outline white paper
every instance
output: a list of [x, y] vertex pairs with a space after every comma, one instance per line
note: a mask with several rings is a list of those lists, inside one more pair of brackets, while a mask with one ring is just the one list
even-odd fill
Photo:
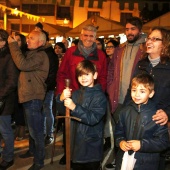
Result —
[[135, 154], [135, 152], [131, 155], [128, 154], [128, 151], [126, 151], [123, 156], [122, 165], [121, 166], [121, 170], [133, 170], [134, 166], [136, 162], [136, 159], [134, 158]]

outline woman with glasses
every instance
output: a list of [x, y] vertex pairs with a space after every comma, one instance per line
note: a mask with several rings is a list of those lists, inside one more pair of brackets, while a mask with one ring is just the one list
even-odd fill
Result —
[[114, 53], [115, 48], [119, 46], [119, 41], [117, 40], [109, 40], [106, 44], [106, 52], [108, 59], [108, 64], [109, 62], [112, 57]]
[[[155, 94], [152, 100], [156, 103], [157, 107], [157, 111], [153, 117], [153, 122], [154, 120], [156, 124], [165, 125], [170, 118], [170, 65], [170, 31], [162, 27], [156, 27], [152, 28], [151, 32], [149, 34], [147, 39], [146, 40], [146, 53], [144, 59], [138, 62], [134, 74], [134, 76], [140, 73], [147, 73], [151, 75], [154, 79], [155, 85]], [[160, 165], [159, 170], [164, 170], [165, 168], [165, 161], [164, 157], [161, 157]], [[126, 101], [129, 101], [130, 97], [130, 90], [128, 90], [128, 93], [126, 97], [125, 103], [129, 103]]]

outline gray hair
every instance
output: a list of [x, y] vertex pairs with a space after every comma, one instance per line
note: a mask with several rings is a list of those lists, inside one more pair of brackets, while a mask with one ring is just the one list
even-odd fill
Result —
[[96, 36], [97, 30], [97, 29], [94, 25], [90, 24], [86, 25], [82, 28], [82, 32], [83, 30], [87, 31], [91, 31], [95, 33]]
[[43, 47], [46, 43], [46, 36], [44, 32], [36, 30], [31, 31], [35, 33], [39, 36], [39, 41], [42, 41], [42, 45]]

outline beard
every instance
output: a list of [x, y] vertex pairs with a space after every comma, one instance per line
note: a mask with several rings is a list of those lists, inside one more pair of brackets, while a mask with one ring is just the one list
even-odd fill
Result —
[[[134, 43], [139, 39], [140, 35], [141, 34], [133, 35], [130, 34], [131, 35], [127, 35], [127, 38], [128, 43]], [[128, 39], [130, 38], [128, 38], [129, 36], [132, 37], [133, 36], [133, 38]]]

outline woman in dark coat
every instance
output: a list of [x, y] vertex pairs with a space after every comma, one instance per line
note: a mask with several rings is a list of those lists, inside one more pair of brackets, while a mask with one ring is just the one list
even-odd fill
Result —
[[0, 169], [6, 169], [9, 167], [13, 165], [14, 153], [14, 136], [13, 131], [11, 127], [11, 115], [13, 115], [16, 98], [16, 94], [18, 78], [18, 71], [11, 57], [8, 47], [7, 41], [8, 37], [8, 33], [4, 30], [0, 28], [0, 101], [4, 101], [4, 105], [0, 110], [0, 132], [4, 141], [4, 145], [5, 145], [2, 152], [2, 161], [0, 164]]
[[[139, 61], [134, 72], [134, 76], [141, 73], [146, 73], [150, 74], [153, 78], [155, 83], [155, 94], [153, 98], [151, 99], [156, 103], [157, 109], [157, 113], [153, 116], [153, 120], [162, 125], [166, 124], [169, 118], [169, 122], [170, 120], [170, 68], [170, 31], [164, 28], [160, 27], [154, 27], [149, 34], [147, 39], [146, 40], [146, 56], [143, 60]], [[165, 168], [164, 159], [162, 156], [161, 159], [159, 170], [164, 170]], [[126, 97], [125, 104], [127, 104], [130, 98], [130, 89]]]

